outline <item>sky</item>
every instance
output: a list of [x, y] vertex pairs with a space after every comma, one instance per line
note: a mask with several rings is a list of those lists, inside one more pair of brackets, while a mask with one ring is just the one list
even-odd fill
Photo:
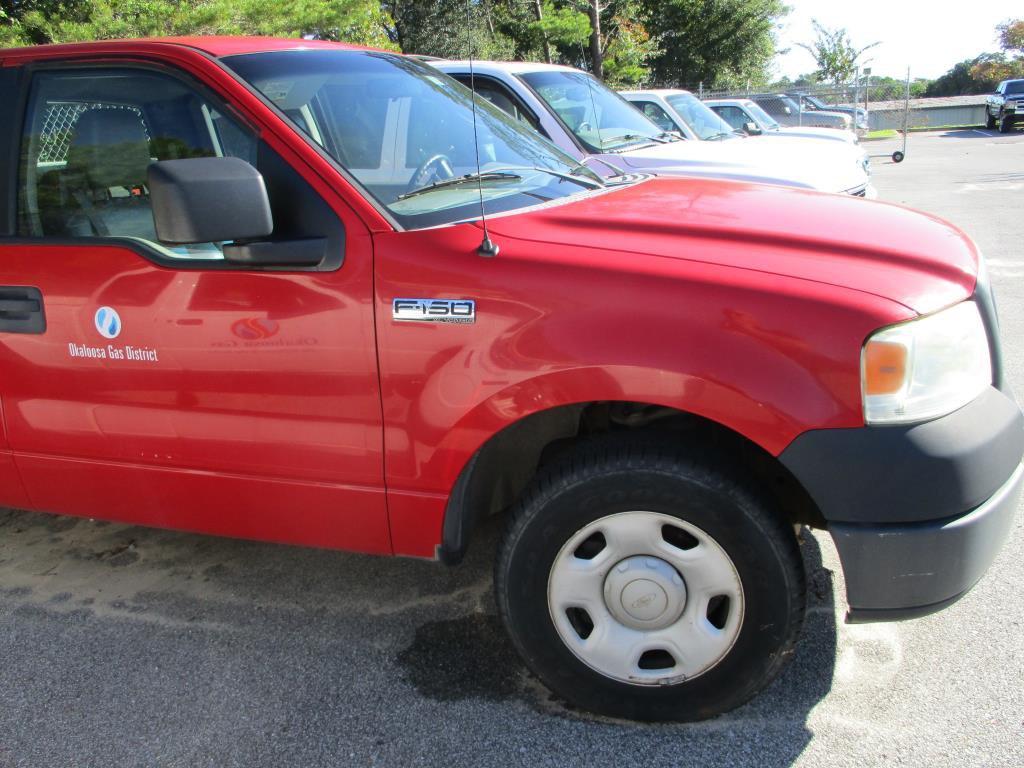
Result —
[[1019, 0], [929, 0], [785, 0], [791, 10], [778, 33], [779, 47], [790, 51], [775, 58], [775, 75], [794, 77], [816, 69], [812, 55], [795, 44], [813, 41], [814, 35], [811, 19], [816, 19], [827, 27], [846, 27], [855, 46], [862, 47], [878, 40], [880, 44], [861, 57], [876, 74], [904, 78], [909, 65], [912, 77], [934, 78], [943, 74], [958, 62], [975, 56], [982, 52], [999, 50], [995, 26], [1008, 19], [1024, 17], [1024, 3]]

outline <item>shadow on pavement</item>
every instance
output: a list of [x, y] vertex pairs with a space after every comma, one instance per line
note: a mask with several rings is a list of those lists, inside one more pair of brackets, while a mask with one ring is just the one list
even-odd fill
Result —
[[497, 524], [482, 531], [465, 563], [454, 570], [435, 564], [246, 542], [19, 512], [0, 512], [0, 693], [0, 755], [29, 765], [112, 764], [303, 766], [344, 764], [567, 765], [616, 761], [616, 765], [789, 766], [811, 742], [808, 714], [830, 690], [836, 653], [832, 574], [824, 568], [817, 541], [806, 533], [801, 539], [809, 588], [807, 620], [794, 657], [774, 683], [753, 702], [719, 719], [691, 725], [646, 725], [595, 718], [552, 697], [522, 666], [494, 614], [490, 555], [498, 538]]
[[1017, 125], [1014, 130], [1007, 133], [1000, 133], [997, 129], [975, 128], [967, 128], [957, 129], [935, 132], [934, 135], [940, 138], [947, 138], [977, 140], [990, 140], [994, 138], [1011, 136], [1015, 134], [1019, 135], [1021, 129], [1024, 125]]

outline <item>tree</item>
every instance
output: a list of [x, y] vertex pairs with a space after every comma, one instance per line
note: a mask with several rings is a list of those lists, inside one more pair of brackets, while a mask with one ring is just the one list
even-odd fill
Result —
[[1001, 46], [1005, 51], [1010, 52], [1016, 51], [1017, 55], [1024, 54], [1024, 19], [1016, 19], [997, 26]]
[[1001, 80], [1024, 77], [1024, 19], [1016, 19], [997, 26], [1001, 46], [1003, 50], [1000, 54], [991, 55], [984, 60], [977, 63], [971, 68], [971, 76], [977, 80], [988, 82], [993, 86]]
[[779, 20], [789, 11], [782, 0], [640, 0], [639, 4], [645, 12], [644, 23], [659, 51], [651, 57], [651, 79], [655, 85], [671, 86], [704, 84], [709, 87], [725, 88], [753, 82], [760, 85], [767, 82], [771, 63], [776, 51], [775, 34]]
[[836, 85], [846, 82], [855, 74], [860, 56], [868, 50], [880, 44], [878, 41], [860, 48], [854, 46], [845, 28], [829, 29], [813, 18], [812, 23], [816, 33], [816, 39], [810, 43], [797, 43], [814, 57], [818, 67], [816, 74], [819, 79], [832, 81]]
[[26, 44], [167, 35], [208, 34], [258, 34], [288, 36], [305, 35], [389, 47], [390, 43], [384, 33], [383, 12], [379, 3], [373, 0], [241, 0], [2, 0], [7, 22], [0, 27], [4, 44]]
[[[930, 83], [924, 93], [925, 97], [932, 97], [981, 94], [991, 92], [998, 82], [984, 74], [981, 65], [1004, 62], [1006, 57], [999, 53], [984, 53], [972, 59], [967, 59], [956, 64], [947, 72]], [[980, 77], [975, 75], [976, 67], [978, 72]]]

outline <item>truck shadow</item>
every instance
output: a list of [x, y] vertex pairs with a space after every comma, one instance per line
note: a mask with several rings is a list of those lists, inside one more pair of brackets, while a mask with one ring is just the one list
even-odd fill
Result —
[[[11, 703], [0, 717], [0, 741], [11, 755], [35, 753], [44, 744], [52, 764], [194, 764], [229, 754], [242, 766], [332, 765], [331, 755], [348, 755], [348, 763], [480, 765], [494, 760], [496, 733], [507, 752], [497, 764], [578, 764], [631, 754], [646, 766], [690, 764], [706, 766], [788, 766], [813, 739], [807, 716], [830, 689], [837, 652], [832, 578], [815, 537], [801, 536], [809, 587], [807, 618], [797, 650], [779, 678], [753, 702], [716, 720], [695, 724], [645, 725], [593, 717], [552, 696], [523, 667], [496, 618], [491, 590], [491, 559], [500, 524], [487, 525], [460, 567], [223, 539], [78, 519], [0, 510], [0, 651], [7, 661], [0, 675], [0, 697]], [[49, 713], [46, 701], [74, 700], [78, 722], [71, 734]], [[168, 702], [188, 717], [167, 717]], [[210, 726], [194, 727], [198, 713]]]
[[[417, 627], [413, 641], [397, 658], [408, 680], [422, 695], [440, 702], [518, 698], [537, 712], [559, 718], [577, 743], [581, 760], [586, 753], [586, 740], [593, 739], [596, 745], [612, 737], [620, 750], [644, 755], [648, 765], [678, 765], [678, 755], [701, 756], [684, 764], [708, 766], [789, 766], [804, 751], [813, 736], [806, 723], [808, 714], [830, 692], [837, 649], [833, 575], [824, 565], [818, 540], [806, 532], [801, 534], [801, 549], [808, 580], [808, 608], [802, 634], [793, 658], [774, 682], [753, 701], [717, 719], [693, 724], [641, 724], [598, 717], [577, 709], [545, 689], [521, 664], [497, 617], [490, 612], [477, 612], [458, 618], [429, 621]], [[745, 756], [726, 747], [744, 739], [749, 748]], [[575, 761], [567, 755], [567, 765]]]

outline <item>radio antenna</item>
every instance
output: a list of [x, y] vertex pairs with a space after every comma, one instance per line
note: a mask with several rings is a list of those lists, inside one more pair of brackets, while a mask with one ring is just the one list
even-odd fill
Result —
[[[593, 113], [593, 126], [596, 130], [601, 152], [604, 153], [604, 146], [600, 123], [600, 117], [597, 112], [596, 102], [594, 96], [593, 85], [591, 77], [587, 72], [583, 76], [586, 83]], [[586, 57], [582, 43], [579, 44], [583, 61], [586, 61]], [[596, 65], [592, 61], [592, 67]]]
[[487, 258], [492, 258], [498, 255], [501, 248], [490, 239], [487, 225], [483, 192], [477, 120], [477, 95], [475, 87], [474, 52], [471, 7], [472, 9], [472, 0], [466, 0], [467, 29], [468, 43], [468, 58], [470, 74], [470, 81], [473, 127], [473, 134], [477, 182], [481, 223], [483, 231], [483, 239], [477, 250], [478, 255]]

